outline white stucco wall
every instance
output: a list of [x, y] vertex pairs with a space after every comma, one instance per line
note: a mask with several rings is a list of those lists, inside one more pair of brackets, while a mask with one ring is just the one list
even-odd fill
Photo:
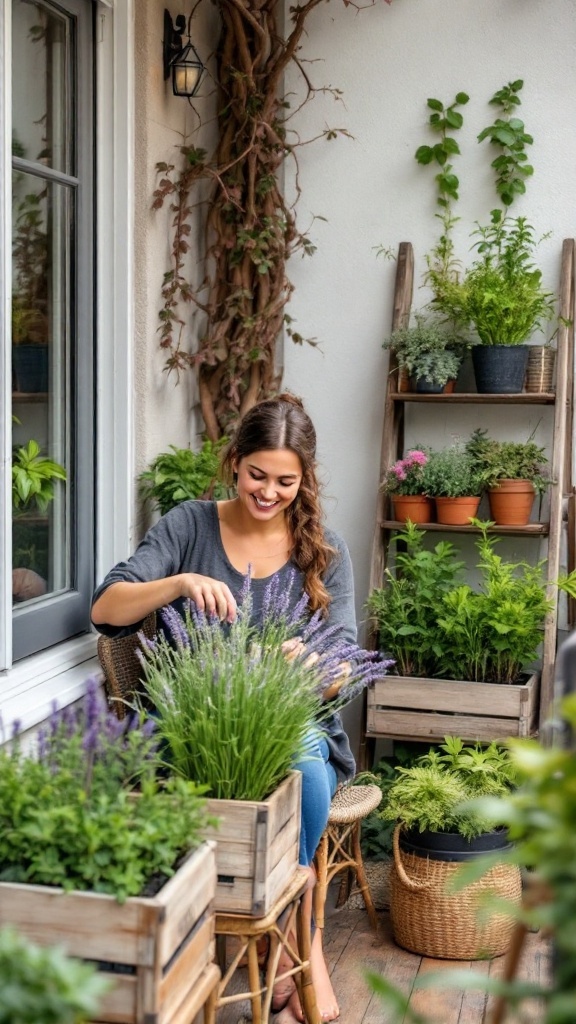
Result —
[[[301, 334], [318, 338], [319, 349], [285, 346], [285, 384], [303, 397], [319, 431], [321, 461], [326, 469], [329, 522], [346, 536], [354, 561], [359, 617], [367, 594], [379, 459], [387, 357], [380, 345], [390, 330], [395, 264], [376, 258], [375, 245], [396, 247], [403, 239], [413, 242], [416, 258], [415, 307], [426, 298], [419, 288], [424, 255], [437, 240], [439, 223], [434, 219], [436, 194], [433, 169], [419, 167], [413, 157], [418, 144], [429, 143], [427, 96], [450, 103], [461, 89], [469, 94], [464, 127], [457, 135], [464, 155], [453, 162], [461, 184], [455, 240], [461, 259], [467, 256], [474, 220], [488, 221], [490, 209], [497, 205], [490, 162], [497, 153], [475, 137], [498, 113], [487, 101], [505, 83], [523, 77], [521, 116], [534, 139], [529, 158], [536, 170], [525, 195], [511, 210], [529, 217], [538, 235], [551, 231], [552, 237], [540, 245], [539, 261], [550, 289], [557, 289], [562, 239], [574, 235], [576, 224], [576, 3], [569, 0], [447, 0], [395, 0], [358, 11], [334, 0], [312, 12], [299, 57], [318, 61], [304, 65], [316, 86], [330, 85], [342, 89], [342, 103], [319, 92], [298, 116], [298, 130], [305, 140], [329, 126], [344, 127], [354, 136], [305, 146], [299, 153], [299, 224], [306, 228], [314, 214], [328, 219], [314, 221], [310, 234], [318, 250], [311, 259], [295, 260], [288, 270], [296, 289], [289, 309]], [[286, 82], [286, 93], [301, 91], [301, 75], [293, 67]], [[294, 174], [288, 168], [288, 193], [293, 196]]]

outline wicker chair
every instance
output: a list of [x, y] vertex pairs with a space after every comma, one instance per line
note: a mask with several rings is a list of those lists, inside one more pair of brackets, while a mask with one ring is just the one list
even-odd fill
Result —
[[332, 800], [327, 826], [320, 840], [315, 859], [317, 881], [314, 891], [314, 915], [318, 927], [324, 928], [324, 911], [328, 887], [333, 878], [340, 872], [345, 872], [341, 882], [337, 905], [341, 905], [350, 895], [352, 881], [355, 881], [362, 895], [371, 925], [377, 932], [378, 920], [364, 868], [360, 844], [361, 821], [378, 806], [382, 798], [381, 790], [376, 784], [365, 785], [348, 785], [337, 790]]
[[[97, 644], [97, 652], [104, 675], [105, 690], [109, 705], [120, 720], [126, 716], [126, 709], [138, 689], [141, 676], [141, 667], [137, 652], [141, 646], [138, 633], [134, 633], [124, 637], [113, 639], [100, 635]], [[156, 613], [151, 613], [144, 621], [140, 632], [151, 639], [156, 633]]]

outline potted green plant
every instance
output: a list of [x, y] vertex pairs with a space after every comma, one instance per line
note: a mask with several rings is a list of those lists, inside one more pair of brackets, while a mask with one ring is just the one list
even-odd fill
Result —
[[214, 921], [211, 907], [216, 881], [214, 846], [203, 839], [210, 819], [201, 787], [180, 778], [163, 778], [158, 743], [152, 723], [131, 716], [120, 722], [107, 708], [96, 681], [91, 680], [83, 703], [54, 714], [37, 735], [33, 747], [25, 750], [16, 728], [11, 743], [0, 748], [0, 901], [3, 921], [44, 945], [59, 944], [75, 957], [97, 963], [101, 972], [114, 983], [104, 997], [97, 1021], [140, 1021], [146, 1014], [159, 1016], [169, 998], [173, 1010], [184, 1004], [191, 988], [213, 958]]
[[219, 465], [219, 452], [228, 439], [222, 438], [215, 443], [205, 438], [199, 451], [170, 445], [169, 450], [156, 456], [139, 478], [143, 498], [163, 515], [184, 500], [212, 497], [216, 500], [228, 496], [226, 487], [217, 480]]
[[[217, 884], [216, 909], [262, 916], [281, 893], [298, 862], [300, 774], [291, 770], [296, 755], [303, 751], [310, 727], [348, 702], [373, 679], [384, 674], [389, 663], [380, 655], [339, 640], [315, 615], [307, 622], [306, 602], [299, 602], [293, 613], [288, 613], [291, 585], [280, 592], [279, 578], [273, 576], [265, 597], [263, 626], [252, 626], [250, 589], [247, 585], [232, 625], [207, 619], [190, 604], [183, 617], [171, 606], [161, 610], [164, 632], [152, 641], [143, 638], [143, 689], [151, 701], [171, 772], [207, 786], [209, 809], [221, 819], [218, 835], [218, 874], [228, 877]], [[298, 636], [302, 644], [289, 652], [284, 645]], [[241, 850], [238, 846], [238, 834], [245, 836]]]
[[542, 495], [550, 484], [550, 479], [544, 473], [548, 461], [543, 447], [539, 446], [531, 437], [524, 442], [498, 440], [489, 437], [486, 430], [476, 429], [465, 447], [476, 464], [481, 479], [488, 492], [491, 516], [495, 523], [501, 525], [523, 525], [528, 524], [536, 494]]
[[66, 481], [66, 471], [64, 467], [43, 455], [37, 441], [31, 438], [26, 445], [14, 448], [12, 458], [12, 506], [15, 516], [34, 511], [44, 515], [54, 498], [55, 481]]
[[397, 328], [383, 344], [383, 347], [393, 351], [400, 368], [404, 368], [414, 383], [415, 389], [419, 391], [442, 392], [450, 381], [455, 381], [466, 348], [461, 338], [451, 331], [436, 317], [426, 317], [421, 313], [415, 315], [415, 323], [411, 326]]
[[533, 228], [524, 217], [510, 218], [498, 209], [492, 211], [490, 225], [478, 227], [474, 234], [480, 237], [475, 244], [477, 257], [459, 280], [445, 282], [441, 294], [435, 299], [435, 306], [457, 323], [473, 326], [480, 342], [472, 346], [472, 354], [477, 390], [481, 393], [505, 393], [520, 392], [523, 387], [528, 355], [527, 340], [553, 317], [555, 309], [554, 295], [543, 288], [541, 271], [534, 264], [534, 251], [537, 245]]
[[[462, 581], [462, 564], [452, 543], [442, 541], [431, 550], [424, 545], [424, 531], [409, 523], [396, 539], [395, 571], [385, 568], [383, 587], [373, 589], [366, 605], [376, 627], [379, 648], [395, 661], [399, 678], [389, 674], [384, 684], [377, 681], [368, 694], [368, 731], [377, 733], [385, 720], [406, 736], [443, 736], [451, 722], [465, 738], [506, 738], [513, 735], [529, 735], [537, 718], [538, 674], [529, 668], [536, 662], [549, 603], [543, 563], [507, 562], [494, 551], [499, 538], [488, 533], [489, 525], [474, 519], [473, 524], [480, 532], [478, 542], [480, 581], [475, 588]], [[556, 581], [556, 586], [570, 594], [574, 592], [576, 577], [572, 574]]]
[[481, 477], [473, 457], [462, 443], [457, 443], [447, 448], [430, 451], [423, 473], [424, 479], [424, 488], [427, 494], [435, 499], [437, 522], [447, 525], [467, 525], [477, 513], [483, 488]]
[[405, 522], [409, 519], [414, 523], [421, 524], [432, 521], [433, 505], [432, 501], [425, 493], [425, 467], [428, 460], [428, 454], [420, 448], [409, 450], [403, 458], [397, 460], [386, 470], [381, 486], [381, 490], [390, 497], [393, 509], [393, 517], [396, 521]]
[[513, 918], [500, 912], [482, 920], [479, 916], [483, 899], [496, 897], [518, 904], [522, 893], [519, 867], [501, 864], [487, 872], [481, 882], [453, 893], [448, 888], [460, 864], [489, 850], [505, 851], [511, 845], [506, 830], [467, 804], [474, 796], [507, 794], [515, 781], [515, 771], [507, 750], [492, 742], [487, 748], [477, 744], [466, 746], [460, 738], [447, 736], [438, 749], [432, 748], [411, 766], [397, 768], [397, 779], [389, 788], [382, 817], [396, 822], [393, 844], [394, 862], [391, 878], [391, 920], [395, 941], [404, 948], [434, 958], [473, 959], [498, 955], [506, 950], [513, 928]]

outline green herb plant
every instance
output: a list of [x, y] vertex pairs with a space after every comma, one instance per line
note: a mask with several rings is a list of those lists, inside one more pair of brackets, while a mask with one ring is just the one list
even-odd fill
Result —
[[405, 744], [395, 743], [393, 753], [381, 758], [371, 771], [358, 773], [353, 782], [354, 785], [375, 784], [381, 789], [383, 803], [362, 820], [360, 842], [364, 860], [376, 862], [388, 861], [392, 853], [392, 840], [394, 829], [394, 822], [384, 819], [381, 814], [381, 808], [385, 805], [390, 788], [397, 776], [395, 768], [412, 764], [421, 754], [421, 743]]
[[416, 313], [414, 324], [394, 331], [383, 344], [384, 349], [393, 349], [400, 367], [405, 367], [411, 377], [415, 379], [422, 378], [432, 383], [444, 385], [448, 380], [456, 378], [466, 347], [461, 338], [435, 318]]
[[96, 971], [95, 967], [68, 956], [59, 947], [42, 947], [28, 941], [11, 928], [5, 928], [0, 931], [0, 1024], [80, 1024], [98, 1018], [100, 997], [110, 988], [110, 982]]
[[[252, 604], [248, 577], [241, 595], [235, 620], [230, 624], [207, 618], [190, 603], [183, 610], [183, 616], [171, 605], [161, 610], [164, 632], [146, 645], [143, 663], [144, 689], [156, 710], [158, 732], [164, 744], [167, 766], [177, 775], [204, 784], [213, 798], [260, 801], [268, 796], [289, 773], [297, 757], [304, 754], [309, 731], [359, 693], [370, 682], [384, 675], [388, 664], [377, 652], [368, 652], [341, 639], [332, 627], [323, 626], [321, 616], [308, 616], [306, 595], [290, 607], [290, 594], [296, 575], [289, 582], [274, 575], [263, 597], [261, 624], [252, 623]], [[335, 686], [339, 691], [328, 699], [323, 696]]]
[[478, 428], [467, 443], [466, 448], [476, 465], [484, 486], [489, 488], [496, 486], [501, 479], [529, 480], [533, 485], [537, 493], [542, 494], [549, 487], [550, 479], [544, 473], [548, 461], [543, 447], [539, 446], [530, 438], [525, 442], [502, 441], [489, 437], [485, 429]]
[[523, 195], [526, 190], [525, 179], [534, 173], [534, 168], [529, 164], [525, 146], [533, 144], [533, 137], [526, 133], [524, 123], [520, 118], [512, 116], [521, 103], [519, 95], [524, 83], [520, 79], [509, 83], [496, 92], [489, 102], [499, 107], [503, 116], [496, 118], [493, 124], [486, 127], [478, 136], [479, 143], [488, 138], [491, 145], [498, 147], [502, 151], [490, 164], [496, 172], [495, 188], [503, 204], [507, 209], [518, 195]]
[[170, 445], [169, 450], [156, 456], [147, 470], [140, 474], [139, 480], [143, 497], [162, 515], [185, 500], [211, 497], [218, 499], [228, 497], [228, 491], [217, 479], [220, 462], [219, 454], [227, 439], [223, 438], [216, 442], [205, 439], [199, 451]]
[[453, 213], [453, 203], [459, 199], [459, 180], [454, 171], [452, 162], [453, 157], [460, 154], [459, 144], [451, 133], [463, 127], [463, 116], [457, 108], [469, 103], [469, 96], [463, 91], [457, 93], [454, 102], [446, 107], [441, 100], [434, 98], [427, 99], [427, 106], [432, 112], [429, 116], [429, 127], [439, 138], [435, 145], [420, 145], [415, 154], [415, 158], [419, 164], [425, 166], [436, 165], [439, 169], [435, 177], [437, 188], [437, 204], [440, 208], [440, 212], [436, 214], [442, 225], [440, 238], [427, 258], [428, 270], [424, 280], [431, 285], [434, 295], [441, 293], [445, 282], [457, 278], [459, 265], [455, 259], [452, 231], [457, 219]]
[[20, 514], [36, 510], [42, 514], [46, 513], [48, 507], [54, 498], [54, 482], [58, 480], [66, 481], [66, 471], [64, 467], [42, 455], [40, 447], [36, 441], [32, 439], [24, 446], [17, 447], [13, 450], [12, 463], [12, 506], [15, 513]]
[[200, 843], [207, 820], [202, 788], [182, 779], [161, 779], [152, 722], [143, 724], [129, 717], [120, 723], [97, 694], [97, 683], [90, 682], [84, 708], [75, 711], [54, 712], [47, 727], [39, 730], [36, 749], [26, 754], [16, 735], [11, 744], [0, 748], [0, 880], [61, 887], [67, 890], [92, 890], [113, 895], [121, 902], [131, 895], [145, 895], [148, 886], [173, 874], [180, 858]]
[[459, 497], [480, 496], [483, 489], [483, 483], [474, 458], [467, 450], [465, 444], [458, 443], [444, 449], [428, 451], [428, 460], [423, 470], [423, 484], [424, 492], [430, 496], [455, 498]]
[[[374, 589], [367, 602], [368, 610], [375, 620], [380, 648], [395, 660], [398, 674], [432, 678], [461, 679], [505, 684], [518, 682], [527, 666], [537, 657], [546, 615], [553, 603], [548, 596], [543, 561], [533, 566], [524, 561], [508, 562], [497, 555], [495, 549], [500, 538], [488, 533], [491, 524], [474, 519], [471, 523], [481, 532], [478, 540], [480, 583], [476, 589], [458, 580], [463, 563], [457, 561], [455, 548], [447, 542], [440, 542], [432, 550], [424, 548], [424, 531], [410, 523], [397, 537], [395, 574], [386, 567], [383, 587]], [[557, 587], [572, 596], [576, 591], [576, 572], [555, 581]]]
[[455, 588], [465, 563], [457, 559], [457, 552], [452, 542], [440, 541], [431, 550], [424, 546], [424, 533], [410, 522], [403, 531], [399, 532], [396, 539], [395, 570], [385, 567], [383, 587], [373, 589], [366, 606], [377, 627], [379, 647], [395, 660], [397, 672], [403, 676], [430, 677], [440, 673], [440, 660], [443, 650], [442, 637], [438, 625], [438, 617], [442, 604], [442, 595]]
[[459, 737], [445, 737], [444, 743], [437, 748], [432, 748], [409, 767], [400, 766], [396, 770], [396, 779], [389, 788], [386, 801], [380, 813], [384, 820], [400, 823], [404, 828], [438, 832], [454, 832], [470, 839], [494, 828], [493, 819], [467, 804], [473, 797], [506, 794], [514, 784], [517, 776], [507, 749], [494, 742], [485, 747], [478, 743], [465, 745]]

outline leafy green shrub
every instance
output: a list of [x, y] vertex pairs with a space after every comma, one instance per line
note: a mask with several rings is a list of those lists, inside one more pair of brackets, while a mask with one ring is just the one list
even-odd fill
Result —
[[169, 445], [169, 451], [159, 454], [151, 463], [149, 469], [140, 474], [139, 479], [143, 498], [152, 502], [153, 506], [162, 515], [185, 500], [212, 497], [216, 499], [228, 497], [227, 488], [216, 480], [220, 464], [219, 453], [228, 438], [222, 438], [216, 442], [206, 439], [199, 451]]
[[410, 765], [421, 753], [421, 743], [407, 744], [395, 743], [393, 754], [381, 758], [371, 771], [360, 773], [354, 779], [354, 785], [364, 785], [368, 783], [378, 785], [382, 793], [382, 803], [362, 820], [361, 829], [361, 848], [364, 859], [370, 861], [387, 861], [392, 853], [392, 837], [395, 823], [383, 819], [381, 812], [386, 803], [389, 790], [396, 778], [396, 767]]
[[97, 1017], [99, 999], [111, 984], [91, 966], [66, 956], [58, 947], [41, 947], [29, 942], [11, 929], [0, 930], [0, 1024], [78, 1024]]
[[545, 465], [548, 461], [543, 448], [530, 439], [526, 442], [506, 441], [497, 440], [489, 437], [486, 430], [476, 429], [465, 447], [474, 461], [484, 486], [490, 488], [496, 486], [501, 479], [529, 480], [534, 486], [537, 492], [542, 494], [550, 484], [550, 480], [544, 474]]
[[444, 743], [423, 755], [410, 767], [401, 766], [396, 769], [397, 777], [388, 789], [387, 800], [380, 814], [384, 820], [402, 824], [405, 828], [441, 832], [456, 832], [469, 839], [494, 828], [493, 820], [465, 803], [476, 797], [487, 795], [505, 795], [517, 781], [517, 774], [507, 749], [494, 742], [484, 748], [481, 744], [466, 745], [458, 737], [445, 737]]
[[26, 445], [14, 449], [12, 457], [12, 508], [18, 514], [37, 509], [41, 514], [45, 513], [54, 496], [54, 480], [66, 481], [66, 470], [62, 466], [42, 455], [40, 447], [36, 441], [31, 438]]
[[432, 497], [450, 497], [448, 498], [479, 496], [484, 488], [475, 460], [463, 444], [455, 444], [445, 449], [434, 451], [428, 451], [428, 461], [423, 471], [423, 479], [424, 492]]
[[99, 696], [96, 682], [90, 683], [84, 707], [53, 713], [47, 728], [40, 730], [34, 756], [24, 754], [16, 735], [10, 748], [0, 748], [0, 880], [59, 886], [67, 890], [91, 890], [115, 895], [119, 901], [144, 892], [147, 884], [172, 875], [180, 858], [200, 843], [206, 822], [204, 790], [181, 779], [160, 780], [158, 769], [160, 761], [152, 721], [142, 724], [133, 717], [118, 721]]
[[421, 314], [416, 314], [414, 325], [396, 329], [383, 344], [384, 348], [393, 349], [400, 367], [405, 367], [410, 375], [416, 379], [423, 378], [429, 382], [444, 385], [448, 380], [456, 378], [465, 349], [462, 339], [456, 335], [437, 319], [427, 318]]
[[[499, 538], [488, 535], [488, 525], [472, 520], [481, 531], [477, 544], [481, 579], [477, 590], [456, 580], [463, 563], [456, 562], [454, 546], [442, 542], [429, 551], [423, 548], [424, 531], [409, 523], [404, 531], [397, 535], [396, 574], [387, 568], [384, 573], [384, 587], [373, 590], [366, 605], [376, 621], [380, 648], [396, 661], [399, 674], [502, 683], [515, 683], [527, 665], [537, 657], [546, 615], [551, 606], [542, 561], [533, 566], [523, 561], [506, 563], [494, 550]], [[576, 572], [555, 581], [556, 586], [573, 595], [576, 589]]]

